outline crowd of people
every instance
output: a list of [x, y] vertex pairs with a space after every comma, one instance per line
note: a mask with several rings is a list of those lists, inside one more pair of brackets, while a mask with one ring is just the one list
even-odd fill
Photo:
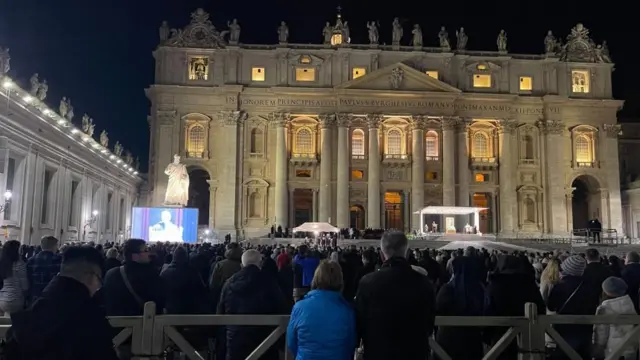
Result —
[[[139, 239], [130, 239], [121, 244], [65, 244], [59, 250], [57, 238], [44, 236], [39, 247], [21, 247], [17, 241], [6, 241], [0, 254], [0, 313], [11, 317], [12, 325], [0, 350], [0, 359], [128, 359], [132, 357], [130, 342], [113, 349], [112, 338], [118, 332], [110, 326], [106, 316], [140, 316], [147, 301], [155, 302], [158, 314], [291, 314], [285, 343], [297, 360], [320, 359], [352, 360], [354, 356], [367, 360], [437, 358], [431, 351], [428, 340], [432, 335], [453, 360], [481, 360], [487, 347], [496, 344], [507, 329], [498, 327], [435, 327], [435, 316], [524, 316], [525, 303], [536, 303], [538, 312], [577, 315], [612, 314], [637, 314], [640, 283], [640, 254], [630, 251], [624, 261], [616, 256], [603, 257], [596, 249], [588, 249], [584, 254], [554, 253], [507, 253], [470, 248], [448, 251], [410, 249], [407, 237], [402, 232], [387, 232], [382, 237], [379, 248], [320, 246], [255, 246], [230, 243], [225, 245], [149, 244]], [[257, 326], [179, 328], [194, 348], [207, 348], [208, 339], [215, 339], [211, 357], [219, 360], [245, 359], [274, 329]], [[554, 326], [558, 333], [585, 359], [608, 357], [633, 329], [633, 325], [568, 325]], [[515, 341], [498, 357], [505, 360], [517, 358], [518, 347]], [[566, 359], [549, 337], [547, 346], [550, 358]], [[261, 358], [278, 360], [282, 346], [274, 346]], [[625, 350], [624, 360], [636, 359], [637, 344]]]

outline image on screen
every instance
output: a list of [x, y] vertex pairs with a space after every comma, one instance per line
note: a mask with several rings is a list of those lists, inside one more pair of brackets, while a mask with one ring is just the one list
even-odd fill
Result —
[[148, 207], [134, 207], [132, 213], [132, 224], [131, 237], [143, 239], [149, 242], [175, 242], [196, 243], [198, 235], [198, 208], [170, 208]]

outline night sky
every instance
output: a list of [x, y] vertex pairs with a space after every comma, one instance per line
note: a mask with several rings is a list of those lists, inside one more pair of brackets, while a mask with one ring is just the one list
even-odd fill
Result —
[[366, 20], [380, 21], [380, 43], [390, 43], [392, 18], [396, 16], [403, 20], [405, 31], [404, 44], [408, 45], [411, 25], [417, 22], [421, 25], [426, 46], [437, 46], [437, 34], [441, 25], [446, 25], [453, 42], [456, 28], [464, 26], [469, 37], [468, 50], [496, 50], [496, 36], [502, 27], [507, 31], [509, 52], [542, 54], [544, 36], [550, 28], [556, 36], [564, 38], [578, 21], [584, 23], [596, 43], [607, 40], [616, 69], [613, 80], [615, 98], [627, 100], [622, 116], [629, 118], [640, 118], [638, 72], [632, 66], [638, 66], [638, 20], [633, 18], [637, 12], [631, 2], [619, 2], [537, 1], [415, 1], [397, 0], [388, 2], [364, 1], [254, 1], [122, 0], [100, 1], [72, 0], [0, 0], [0, 46], [11, 48], [12, 64], [10, 75], [27, 89], [30, 75], [37, 71], [50, 85], [47, 101], [52, 108], [57, 109], [61, 96], [71, 97], [75, 110], [75, 122], [79, 124], [82, 114], [86, 112], [96, 120], [96, 134], [107, 128], [112, 144], [118, 140], [140, 158], [144, 171], [148, 156], [148, 126], [146, 120], [150, 106], [142, 90], [153, 83], [154, 62], [151, 54], [158, 42], [158, 28], [162, 20], [168, 20], [171, 27], [183, 27], [190, 21], [190, 13], [200, 6], [210, 13], [213, 22], [219, 30], [225, 29], [227, 20], [237, 18], [242, 27], [241, 43], [274, 44], [277, 40], [277, 28], [281, 20], [285, 20], [290, 28], [290, 43], [321, 43], [324, 21], [335, 22], [336, 6], [341, 5], [344, 19], [348, 21], [353, 43], [367, 43]]

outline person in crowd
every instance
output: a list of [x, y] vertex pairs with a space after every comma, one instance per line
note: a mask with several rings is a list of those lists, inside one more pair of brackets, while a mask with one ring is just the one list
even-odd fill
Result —
[[262, 263], [262, 271], [271, 276], [275, 279], [277, 279], [278, 275], [278, 268], [276, 263], [274, 259], [271, 257], [272, 253], [271, 249], [267, 248], [262, 251], [263, 260]]
[[[484, 309], [485, 290], [483, 272], [478, 268], [479, 264], [469, 257], [458, 256], [452, 263], [453, 271], [453, 276], [450, 281], [442, 286], [437, 295], [436, 302], [436, 314], [442, 316], [482, 316]], [[464, 327], [453, 326], [439, 328], [436, 337], [437, 341], [453, 360], [471, 360], [482, 359], [483, 355], [482, 331], [481, 327]], [[465, 338], [465, 346], [460, 346], [460, 338]]]
[[380, 270], [367, 275], [360, 281], [355, 302], [358, 333], [364, 348], [364, 359], [369, 360], [385, 359], [422, 360], [426, 359], [430, 352], [428, 341], [433, 333], [435, 317], [435, 296], [433, 286], [427, 277], [412, 269], [407, 260], [408, 242], [405, 233], [392, 231], [384, 234], [381, 240], [381, 248], [385, 261]]
[[583, 285], [587, 291], [593, 294], [589, 298], [599, 299], [602, 292], [602, 284], [604, 280], [614, 275], [610, 268], [606, 266], [602, 263], [600, 254], [598, 250], [594, 248], [589, 248], [585, 253], [585, 257], [587, 264], [583, 276]]
[[358, 271], [363, 267], [362, 256], [358, 251], [355, 245], [352, 245], [342, 253], [342, 261], [341, 265], [343, 276], [344, 287], [343, 292], [343, 296], [347, 301], [352, 302], [355, 297], [357, 286]]
[[59, 274], [55, 276], [28, 310], [12, 314], [12, 326], [8, 332], [4, 358], [8, 360], [24, 360], [28, 359], [49, 360], [87, 360], [118, 360], [112, 342], [113, 330], [101, 310], [91, 298], [101, 286], [103, 259], [100, 251], [88, 246], [80, 246], [67, 248], [62, 257]]
[[311, 282], [313, 278], [316, 269], [320, 261], [319, 257], [316, 254], [309, 250], [307, 246], [303, 245], [304, 246], [300, 246], [298, 254], [294, 258], [294, 264], [300, 265], [301, 273], [302, 271], [301, 288], [294, 288], [294, 299], [298, 300], [304, 297], [304, 296], [310, 289]]
[[19, 255], [20, 243], [16, 240], [9, 240], [3, 245], [0, 257], [0, 278], [3, 282], [3, 286], [0, 290], [0, 316], [8, 316], [13, 313], [24, 309], [26, 296], [29, 286], [26, 264]]
[[540, 292], [544, 302], [546, 303], [548, 301], [548, 297], [551, 290], [560, 280], [560, 262], [558, 258], [555, 257], [548, 261], [546, 266], [542, 272], [540, 279]]
[[104, 267], [105, 271], [104, 270], [105, 276], [110, 269], [118, 267], [122, 265], [122, 262], [118, 259], [119, 253], [117, 249], [115, 248], [110, 248], [106, 253], [106, 258]]
[[241, 262], [242, 250], [237, 243], [228, 243], [225, 255], [225, 259], [215, 263], [211, 271], [211, 274], [209, 280], [209, 289], [213, 298], [213, 304], [215, 309], [223, 286], [227, 280], [236, 273], [241, 270]]
[[[224, 285], [221, 294], [216, 313], [224, 315], [228, 314], [232, 315], [241, 314], [253, 315], [266, 314], [284, 314], [286, 310], [286, 302], [275, 279], [261, 272], [262, 256], [257, 250], [250, 249], [244, 252], [241, 257], [242, 269], [231, 277]], [[226, 326], [226, 360], [239, 360], [244, 359], [263, 342], [273, 329], [265, 326], [252, 327], [244, 326]], [[272, 359], [278, 359], [278, 350], [272, 347], [261, 359], [267, 360]]]
[[322, 261], [317, 268], [311, 284], [311, 290], [304, 299], [296, 303], [292, 312], [287, 331], [287, 344], [296, 360], [328, 359], [337, 360], [352, 360], [356, 346], [355, 312], [342, 295], [343, 287], [343, 276], [340, 264], [334, 261]]
[[58, 249], [58, 239], [52, 236], [43, 236], [40, 241], [41, 251], [34, 256], [28, 259], [27, 264], [27, 276], [29, 284], [29, 290], [28, 301], [31, 302], [38, 298], [54, 276], [59, 272], [62, 259], [57, 253]]
[[[546, 307], [535, 281], [535, 274], [531, 272], [527, 258], [508, 255], [498, 257], [497, 270], [489, 276], [489, 281], [486, 292], [484, 316], [524, 317], [525, 303], [534, 303], [537, 307], [538, 314], [546, 313]], [[498, 327], [485, 328], [485, 337], [493, 347], [501, 338], [508, 329]], [[511, 342], [497, 359], [501, 360], [517, 359], [518, 355], [517, 342]]]
[[632, 251], [627, 254], [626, 259], [626, 264], [622, 270], [621, 274], [623, 279], [628, 287], [627, 293], [632, 300], [635, 307], [636, 307], [636, 311], [640, 313], [639, 295], [640, 287], [640, 256], [636, 251]]
[[355, 280], [356, 291], [359, 284], [362, 278], [370, 273], [376, 271], [375, 266], [376, 268], [376, 252], [371, 248], [362, 252], [361, 258], [362, 266], [358, 269]]
[[[293, 308], [294, 302], [293, 294], [294, 292], [294, 272], [295, 272], [294, 268], [295, 266], [292, 262], [291, 257], [287, 257], [282, 260], [283, 263], [278, 272], [278, 283], [287, 303], [287, 309], [289, 314]], [[287, 263], [283, 262], [285, 261], [290, 261]]]
[[609, 267], [615, 277], [622, 277], [622, 270], [624, 266], [623, 262], [618, 256], [614, 255], [610, 255], [608, 258], [609, 263]]
[[207, 289], [196, 269], [192, 268], [189, 264], [189, 258], [186, 250], [182, 246], [175, 247], [172, 257], [172, 262], [160, 274], [164, 287], [166, 303], [165, 309], [168, 314], [205, 314], [209, 312], [209, 304], [207, 304]]
[[[633, 302], [627, 293], [627, 284], [620, 278], [611, 276], [602, 283], [603, 300], [601, 305], [596, 310], [596, 315], [637, 315]], [[634, 325], [630, 324], [626, 325], [616, 324], [598, 324], [594, 326], [594, 354], [596, 358], [602, 358], [609, 357], [612, 352], [616, 350], [625, 341], [627, 336], [633, 331]], [[627, 360], [635, 360], [638, 347], [636, 343], [626, 349], [623, 355], [620, 359]]]

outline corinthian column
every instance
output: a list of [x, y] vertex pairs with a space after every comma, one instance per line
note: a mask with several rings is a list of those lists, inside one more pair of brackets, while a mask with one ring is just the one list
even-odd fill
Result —
[[455, 134], [455, 129], [458, 121], [458, 117], [444, 117], [442, 120], [442, 140], [443, 144], [441, 156], [443, 160], [442, 179], [443, 193], [442, 206], [455, 206], [455, 149], [456, 145]]
[[377, 229], [381, 227], [380, 218], [381, 211], [380, 188], [380, 160], [379, 137], [379, 126], [383, 116], [377, 114], [367, 114], [369, 138], [368, 157], [368, 186], [367, 227]]
[[331, 214], [331, 200], [332, 190], [331, 183], [332, 171], [331, 134], [332, 128], [335, 123], [335, 114], [323, 114], [319, 116], [320, 121], [319, 125], [321, 129], [321, 148], [320, 165], [319, 220], [321, 222], [330, 222]]
[[499, 177], [500, 191], [499, 196], [500, 208], [500, 221], [501, 227], [500, 232], [503, 234], [511, 234], [514, 230], [514, 215], [517, 214], [517, 202], [514, 184], [514, 175], [512, 152], [513, 154], [513, 135], [517, 127], [517, 121], [512, 119], [505, 119], [500, 122], [498, 130], [499, 136]]
[[275, 179], [275, 220], [276, 226], [282, 226], [283, 229], [288, 227], [288, 187], [287, 164], [286, 131], [286, 125], [289, 119], [289, 114], [285, 113], [274, 113], [271, 117], [271, 121], [276, 130], [276, 153], [275, 160], [276, 164]]
[[559, 120], [542, 120], [537, 123], [544, 136], [544, 148], [546, 161], [544, 165], [546, 167], [545, 192], [545, 203], [547, 210], [546, 228], [548, 233], [558, 235], [566, 236], [569, 232], [567, 218], [567, 208], [571, 208], [566, 199], [565, 180], [565, 168], [563, 163], [565, 142], [563, 137], [565, 126], [563, 122]]
[[[605, 170], [608, 194], [609, 222], [606, 224], [603, 220], [603, 225], [609, 228], [616, 229], [619, 237], [624, 236], [623, 221], [620, 188], [619, 156], [618, 151], [618, 137], [621, 132], [621, 124], [603, 124], [603, 134], [604, 137], [602, 154], [604, 154], [602, 163]], [[604, 211], [607, 198], [603, 197], [601, 207]]]
[[458, 206], [467, 207], [469, 206], [469, 184], [470, 180], [469, 159], [470, 152], [468, 134], [468, 127], [471, 122], [466, 119], [459, 119], [457, 124], [458, 150]]
[[350, 204], [349, 193], [349, 180], [350, 154], [348, 150], [349, 140], [348, 135], [351, 117], [350, 114], [337, 114], [338, 138], [337, 171], [337, 188], [336, 211], [336, 226], [339, 228], [348, 228], [350, 224], [349, 208]]
[[426, 118], [423, 116], [412, 116], [412, 171], [411, 210], [411, 229], [416, 230], [420, 230], [420, 220], [421, 214], [414, 214], [424, 208], [424, 189], [425, 167], [425, 156], [424, 141], [425, 143], [424, 131]]

